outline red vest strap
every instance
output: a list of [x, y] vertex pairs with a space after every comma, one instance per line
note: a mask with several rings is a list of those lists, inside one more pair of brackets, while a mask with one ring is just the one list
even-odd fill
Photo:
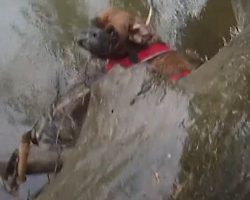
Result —
[[[136, 63], [132, 61], [130, 57], [127, 57], [119, 59], [108, 59], [106, 65], [106, 70], [109, 71], [116, 65], [120, 65], [124, 68], [129, 68], [138, 63], [141, 63], [147, 61], [160, 55], [164, 53], [166, 53], [172, 51], [172, 49], [167, 45], [163, 43], [156, 43], [149, 46], [137, 53], [137, 59], [138, 61]], [[190, 74], [192, 72], [189, 70], [185, 70], [181, 72], [182, 73], [172, 75], [169, 80], [176, 81]]]
[[111, 70], [114, 66], [118, 64], [125, 68], [129, 68], [133, 66], [135, 64], [147, 61], [164, 53], [171, 51], [170, 47], [163, 43], [156, 43], [149, 46], [137, 53], [138, 62], [136, 63], [132, 62], [130, 58], [128, 57], [123, 58], [119, 59], [108, 59], [108, 61], [106, 65], [106, 69], [107, 71]]

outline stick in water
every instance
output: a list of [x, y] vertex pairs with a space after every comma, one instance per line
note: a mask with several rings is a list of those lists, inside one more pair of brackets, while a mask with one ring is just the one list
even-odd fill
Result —
[[147, 27], [150, 23], [152, 16], [153, 12], [152, 1], [150, 3], [150, 7], [147, 19], [145, 24], [146, 24]]
[[22, 137], [18, 152], [19, 159], [18, 163], [18, 167], [17, 172], [18, 170], [18, 175], [17, 179], [19, 183], [22, 183], [26, 181], [26, 174], [28, 166], [28, 159], [30, 148], [31, 134], [30, 130], [29, 132], [25, 133]]

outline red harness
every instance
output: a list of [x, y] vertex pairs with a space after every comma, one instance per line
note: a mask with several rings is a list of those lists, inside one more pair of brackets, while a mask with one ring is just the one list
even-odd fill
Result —
[[[127, 57], [119, 59], [108, 59], [107, 62], [106, 66], [106, 70], [109, 71], [116, 65], [118, 64], [127, 69], [138, 63], [140, 63], [145, 62], [162, 54], [172, 51], [172, 49], [167, 45], [163, 43], [156, 43], [147, 47], [136, 54], [136, 58], [134, 59], [130, 58], [132, 57]], [[169, 80], [176, 81], [180, 79], [190, 74], [192, 72], [189, 70], [185, 70], [181, 72], [182, 73], [172, 75]]]

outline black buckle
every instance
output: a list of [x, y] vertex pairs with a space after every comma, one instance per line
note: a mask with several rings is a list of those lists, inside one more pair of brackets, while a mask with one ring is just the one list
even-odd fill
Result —
[[129, 54], [129, 58], [131, 62], [131, 63], [135, 64], [140, 62], [138, 61], [140, 61], [136, 52], [133, 52]]

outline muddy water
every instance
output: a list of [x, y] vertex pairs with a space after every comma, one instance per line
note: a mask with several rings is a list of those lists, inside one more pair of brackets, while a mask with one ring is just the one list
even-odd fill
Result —
[[[195, 18], [191, 16], [188, 18], [186, 26], [181, 33], [182, 37], [182, 41], [181, 46], [185, 48], [191, 48], [197, 50], [202, 56], [206, 56], [210, 58], [216, 54], [220, 48], [226, 44], [230, 39], [232, 34], [234, 36], [236, 25], [236, 21], [233, 12], [232, 5], [226, 0], [210, 0], [207, 4], [202, 10], [199, 17]], [[228, 27], [231, 27], [231, 30], [229, 31]]]
[[[87, 0], [83, 1], [77, 0], [53, 0], [49, 1], [39, 0], [34, 1], [24, 0], [2, 0], [0, 10], [0, 94], [0, 121], [1, 125], [0, 134], [0, 156], [4, 157], [10, 154], [17, 145], [21, 134], [29, 128], [51, 102], [55, 98], [57, 90], [62, 93], [71, 85], [79, 81], [84, 78], [83, 68], [87, 54], [78, 50], [73, 43], [73, 39], [76, 33], [89, 24], [89, 19], [93, 17], [97, 11], [111, 4], [124, 7], [145, 17], [148, 10], [146, 1], [141, 0], [135, 1], [119, 0]], [[235, 23], [229, 1], [223, 0], [218, 3], [213, 0], [208, 1], [204, 0], [199, 0], [195, 1], [191, 0], [154, 0], [153, 4], [156, 16], [154, 21], [158, 31], [164, 39], [167, 42], [174, 46], [197, 49], [203, 55], [213, 55], [224, 43], [216, 42], [208, 42], [221, 37], [229, 38], [229, 27], [234, 25]], [[31, 180], [32, 186], [32, 191], [36, 190], [42, 182], [46, 181], [44, 177], [34, 177], [40, 181]], [[31, 184], [27, 184], [27, 186], [23, 189], [22, 196], [25, 196]], [[209, 33], [206, 38], [212, 38], [209, 40], [204, 40], [204, 30], [209, 29], [206, 33]], [[0, 199], [8, 199], [3, 192], [0, 192]], [[221, 15], [221, 9], [225, 15], [225, 19], [220, 21], [214, 19], [222, 19]], [[37, 187], [33, 183], [39, 183]]]

